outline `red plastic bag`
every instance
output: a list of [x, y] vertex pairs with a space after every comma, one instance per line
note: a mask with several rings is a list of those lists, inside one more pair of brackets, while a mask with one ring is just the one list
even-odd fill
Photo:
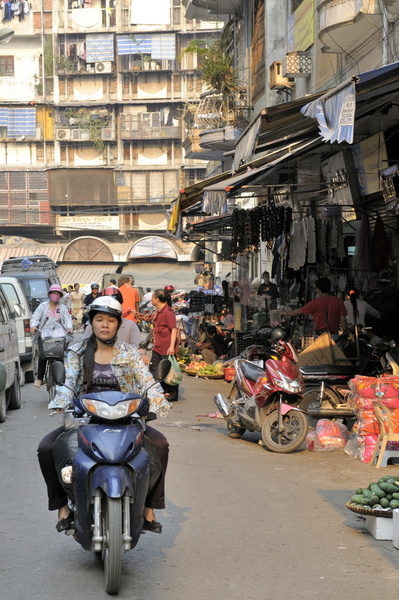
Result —
[[316, 433], [319, 441], [325, 450], [334, 450], [344, 448], [348, 439], [348, 429], [344, 424], [326, 419], [321, 419], [317, 422], [316, 429]]

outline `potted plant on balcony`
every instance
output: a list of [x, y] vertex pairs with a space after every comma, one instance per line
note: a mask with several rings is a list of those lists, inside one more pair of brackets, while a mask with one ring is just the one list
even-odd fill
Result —
[[203, 39], [191, 41], [182, 53], [196, 54], [198, 61], [198, 68], [202, 75], [203, 80], [208, 89], [209, 93], [219, 94], [221, 101], [220, 112], [224, 121], [229, 124], [233, 124], [234, 118], [234, 110], [235, 98], [238, 92], [242, 90], [242, 85], [240, 84], [237, 72], [233, 64], [232, 57], [228, 50], [228, 43], [227, 36], [222, 34], [222, 38], [210, 40]]
[[69, 57], [65, 56], [60, 56], [56, 58], [56, 63], [57, 71], [58, 75], [64, 75], [68, 73], [68, 72], [72, 72], [75, 71], [75, 65], [74, 63]]

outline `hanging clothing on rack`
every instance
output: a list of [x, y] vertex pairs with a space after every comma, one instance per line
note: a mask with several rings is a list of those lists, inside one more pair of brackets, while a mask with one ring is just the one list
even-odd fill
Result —
[[289, 267], [296, 271], [305, 264], [306, 259], [307, 237], [307, 223], [304, 217], [292, 220], [291, 229], [290, 250]]
[[374, 271], [374, 263], [372, 251], [372, 237], [370, 224], [368, 216], [364, 211], [356, 238], [356, 242], [354, 258], [354, 265], [357, 270]]
[[380, 271], [388, 268], [392, 250], [390, 241], [383, 222], [381, 216], [378, 214], [375, 224], [372, 239], [372, 244], [374, 255], [376, 270]]
[[12, 6], [11, 2], [5, 2], [4, 5], [3, 11], [4, 11], [3, 17], [3, 21], [8, 21], [12, 20], [14, 16], [11, 6]]

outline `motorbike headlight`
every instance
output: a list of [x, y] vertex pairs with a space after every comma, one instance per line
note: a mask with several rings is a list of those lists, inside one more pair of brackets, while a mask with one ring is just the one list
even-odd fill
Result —
[[115, 420], [122, 419], [136, 412], [141, 402], [141, 399], [128, 400], [120, 402], [112, 406], [102, 401], [84, 398], [81, 401], [87, 412], [90, 414], [106, 420]]
[[278, 378], [274, 378], [274, 384], [286, 391], [292, 393], [297, 394], [301, 392], [303, 388], [302, 380], [295, 379], [291, 379], [280, 373]]

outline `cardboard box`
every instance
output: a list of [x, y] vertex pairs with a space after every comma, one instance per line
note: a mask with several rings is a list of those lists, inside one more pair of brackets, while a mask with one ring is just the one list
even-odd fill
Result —
[[393, 512], [393, 546], [397, 549], [399, 549], [399, 509], [394, 509]]
[[350, 364], [343, 353], [327, 333], [323, 333], [311, 344], [298, 355], [298, 365], [299, 367], [307, 365], [312, 366], [322, 364], [342, 364], [346, 365]]
[[372, 534], [375, 539], [380, 540], [393, 540], [393, 518], [383, 517], [377, 517], [366, 515], [366, 527], [368, 531]]

